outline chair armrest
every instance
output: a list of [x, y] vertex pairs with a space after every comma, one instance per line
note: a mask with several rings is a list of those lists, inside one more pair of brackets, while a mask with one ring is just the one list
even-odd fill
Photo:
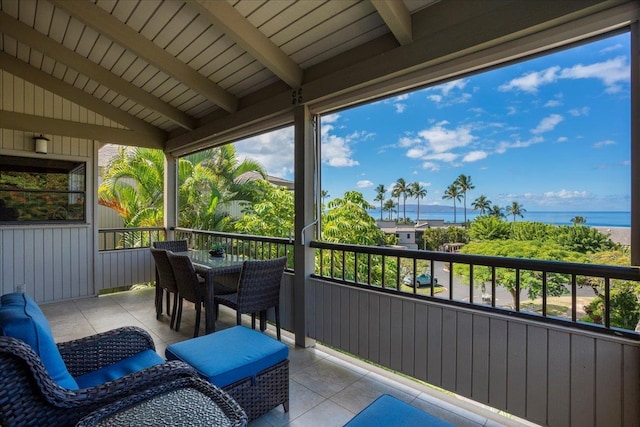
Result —
[[110, 365], [145, 350], [156, 350], [152, 337], [144, 330], [137, 327], [130, 326], [115, 329], [102, 333], [67, 342], [59, 343], [58, 348], [68, 370], [74, 378]]
[[72, 390], [60, 387], [51, 377], [31, 347], [20, 340], [9, 337], [0, 337], [0, 412], [0, 425], [23, 425], [27, 419], [29, 425], [74, 425], [80, 418], [98, 408], [127, 396], [180, 378], [197, 376], [197, 372], [187, 364], [179, 361], [172, 361], [153, 366], [99, 386], [76, 390]]

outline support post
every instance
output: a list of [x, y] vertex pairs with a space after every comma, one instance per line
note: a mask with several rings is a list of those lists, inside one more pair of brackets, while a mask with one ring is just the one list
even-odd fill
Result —
[[314, 133], [311, 114], [307, 105], [298, 105], [294, 110], [295, 135], [294, 140], [294, 186], [295, 196], [294, 248], [295, 270], [294, 293], [294, 313], [295, 345], [302, 347], [309, 347], [314, 345], [314, 341], [307, 337], [307, 299], [306, 292], [308, 279], [314, 271], [314, 251], [307, 243], [312, 240], [314, 227], [306, 227], [315, 220], [314, 215], [315, 196], [314, 191], [315, 158]]
[[164, 168], [165, 172], [164, 177], [164, 225], [166, 232], [166, 240], [174, 240], [174, 229], [177, 225], [177, 160], [172, 155], [165, 151], [165, 157]]

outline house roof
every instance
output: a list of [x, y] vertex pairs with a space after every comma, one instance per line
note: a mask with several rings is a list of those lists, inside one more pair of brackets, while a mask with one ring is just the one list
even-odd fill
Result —
[[0, 0], [0, 65], [6, 78], [22, 80], [26, 86], [45, 89], [36, 93], [33, 107], [2, 100], [2, 128], [99, 140], [105, 142], [162, 148], [176, 156], [293, 122], [293, 108], [306, 103], [314, 113], [322, 113], [377, 97], [389, 95], [436, 81], [448, 80], [482, 66], [493, 65], [530, 54], [550, 45], [555, 46], [624, 26], [639, 9], [633, 0], [525, 1], [501, 0], [284, 0], [274, 1], [252, 0]]

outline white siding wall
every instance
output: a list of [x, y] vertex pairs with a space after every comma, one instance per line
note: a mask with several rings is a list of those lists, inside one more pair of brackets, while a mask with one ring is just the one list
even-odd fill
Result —
[[[97, 232], [93, 224], [95, 192], [94, 165], [95, 142], [91, 140], [44, 134], [50, 139], [47, 158], [87, 162], [87, 223], [78, 225], [0, 225], [0, 293], [13, 292], [18, 285], [25, 285], [25, 290], [39, 302], [55, 301], [93, 295], [97, 292], [94, 282], [94, 260], [97, 253], [95, 242]], [[0, 71], [0, 96], [3, 110], [108, 126], [117, 126], [111, 122], [79, 106], [8, 73]], [[0, 154], [43, 158], [34, 152], [33, 136], [42, 133], [35, 122], [33, 132], [0, 129]]]
[[539, 424], [553, 426], [637, 426], [640, 419], [640, 342], [586, 332], [543, 323], [528, 322], [507, 316], [470, 310], [365, 290], [311, 279], [308, 294], [309, 336], [319, 341], [440, 387]]

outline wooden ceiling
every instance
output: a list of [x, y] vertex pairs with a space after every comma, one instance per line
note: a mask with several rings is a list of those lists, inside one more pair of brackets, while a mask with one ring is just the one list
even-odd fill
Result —
[[[456, 58], [496, 47], [573, 22], [592, 26], [576, 33], [577, 38], [625, 25], [638, 8], [636, 1], [566, 0], [540, 0], [535, 2], [516, 0], [73, 0], [0, 0], [0, 67], [5, 71], [115, 122], [114, 130], [99, 133], [107, 142], [147, 145], [183, 152], [253, 131], [292, 121], [291, 109], [303, 102], [321, 111], [404, 90], [448, 75], [438, 68]], [[0, 127], [24, 130], [35, 117], [18, 111], [10, 111], [3, 107]], [[58, 120], [50, 122], [50, 133], [63, 132], [72, 136], [77, 129]], [[530, 53], [531, 47], [522, 46], [499, 61]], [[606, 13], [612, 23], [594, 25], [596, 14]]]

